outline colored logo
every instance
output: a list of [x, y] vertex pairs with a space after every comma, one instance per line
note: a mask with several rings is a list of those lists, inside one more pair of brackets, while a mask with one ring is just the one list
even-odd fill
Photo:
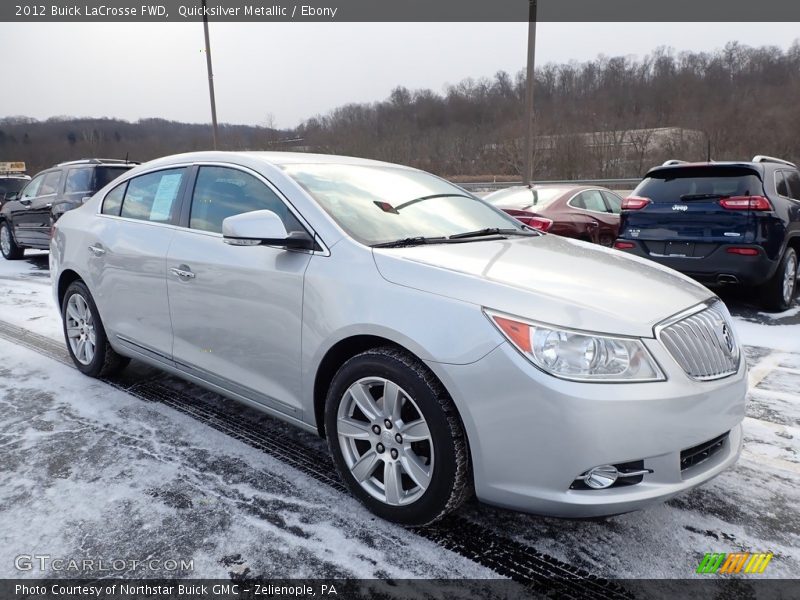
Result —
[[763, 573], [774, 555], [771, 553], [707, 553], [705, 554], [696, 571], [697, 573], [736, 574], [741, 573], [754, 574]]

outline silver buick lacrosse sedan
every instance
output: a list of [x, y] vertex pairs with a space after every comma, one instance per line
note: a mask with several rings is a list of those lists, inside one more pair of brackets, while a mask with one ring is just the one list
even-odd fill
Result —
[[62, 315], [67, 347], [78, 369], [92, 377], [109, 376], [133, 357], [326, 437], [339, 473], [354, 495], [379, 516], [407, 525], [425, 525], [456, 509], [473, 491], [482, 502], [545, 515], [584, 517], [622, 513], [657, 503], [708, 480], [736, 462], [741, 448], [747, 372], [726, 307], [709, 290], [672, 270], [616, 251], [535, 231], [445, 180], [419, 170], [368, 160], [311, 154], [203, 152], [166, 157], [134, 168], [56, 223], [51, 244], [53, 291]]

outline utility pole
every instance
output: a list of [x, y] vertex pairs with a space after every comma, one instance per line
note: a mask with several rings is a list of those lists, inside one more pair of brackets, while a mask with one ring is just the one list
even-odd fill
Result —
[[202, 0], [203, 18], [206, 56], [209, 86], [210, 103], [212, 119], [212, 127], [213, 149], [217, 150], [218, 131], [216, 109], [212, 64], [207, 14], [206, 13], [206, 0]]
[[537, 8], [537, 0], [529, 0], [528, 54], [527, 59], [526, 94], [525, 116], [526, 126], [526, 131], [523, 181], [523, 185], [530, 186], [533, 179], [533, 172], [532, 157], [534, 149], [533, 142], [533, 95], [535, 68], [535, 54], [536, 32]]

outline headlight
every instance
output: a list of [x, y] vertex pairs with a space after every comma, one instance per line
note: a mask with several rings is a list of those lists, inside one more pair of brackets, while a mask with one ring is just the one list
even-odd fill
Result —
[[488, 317], [510, 342], [539, 369], [560, 378], [578, 381], [597, 381], [636, 382], [665, 380], [664, 375], [640, 339], [607, 336], [600, 334], [562, 329], [544, 325], [488, 310], [484, 310]]

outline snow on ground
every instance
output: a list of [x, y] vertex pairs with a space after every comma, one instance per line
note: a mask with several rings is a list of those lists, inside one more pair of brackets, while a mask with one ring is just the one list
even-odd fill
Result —
[[[12, 577], [12, 556], [27, 552], [112, 558], [145, 555], [194, 559], [195, 576], [225, 577], [232, 571], [268, 576], [445, 577], [493, 577], [493, 572], [408, 531], [377, 520], [349, 496], [330, 488], [277, 460], [164, 405], [142, 401], [50, 359], [0, 339], [0, 577]], [[763, 314], [738, 298], [726, 296], [751, 367], [748, 415], [744, 423], [745, 447], [739, 464], [712, 481], [659, 507], [607, 519], [576, 521], [541, 518], [470, 503], [461, 511], [466, 520], [600, 576], [622, 578], [691, 577], [704, 552], [775, 552], [769, 571], [770, 577], [797, 577], [800, 563], [800, 308], [778, 315]], [[61, 324], [50, 294], [46, 253], [14, 263], [0, 260], [0, 319], [61, 342]]]
[[402, 528], [376, 519], [354, 499], [321, 484], [278, 461], [161, 404], [143, 402], [100, 382], [87, 379], [74, 369], [0, 339], [0, 451], [3, 465], [0, 471], [0, 577], [15, 577], [14, 557], [22, 553], [69, 557], [100, 556], [108, 559], [194, 559], [194, 570], [181, 575], [227, 578], [232, 569], [270, 577], [443, 578], [484, 578], [493, 573]]

